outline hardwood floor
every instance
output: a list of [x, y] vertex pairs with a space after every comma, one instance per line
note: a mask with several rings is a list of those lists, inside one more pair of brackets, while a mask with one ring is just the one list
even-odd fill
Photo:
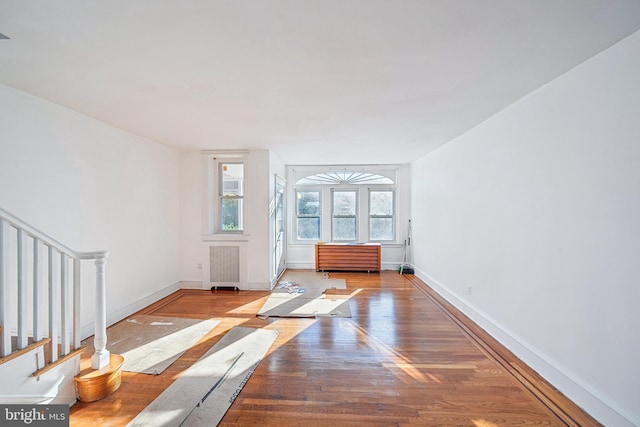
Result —
[[[544, 381], [485, 333], [441, 299], [415, 276], [386, 271], [379, 274], [353, 273], [331, 273], [330, 277], [346, 279], [350, 299], [352, 318], [328, 318], [306, 319], [277, 318], [259, 319], [255, 315], [267, 297], [268, 292], [200, 291], [180, 291], [145, 309], [139, 313], [169, 316], [218, 319], [222, 322], [161, 375], [154, 376], [123, 372], [122, 386], [118, 391], [96, 403], [78, 403], [71, 408], [70, 426], [124, 426], [203, 354], [234, 325], [276, 329], [281, 333], [219, 425], [224, 426], [468, 426], [483, 427], [529, 425], [598, 425], [595, 421]], [[88, 351], [83, 358], [83, 366], [88, 363]]]

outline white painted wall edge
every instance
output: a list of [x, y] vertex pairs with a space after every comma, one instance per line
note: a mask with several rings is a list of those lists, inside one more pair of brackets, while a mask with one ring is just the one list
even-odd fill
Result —
[[[107, 312], [107, 325], [111, 325], [142, 309], [180, 289], [180, 281], [173, 283], [134, 302], [112, 312]], [[81, 326], [81, 336], [83, 340], [94, 334], [94, 322]]]
[[541, 352], [536, 350], [525, 342], [497, 323], [491, 318], [460, 299], [456, 295], [451, 293], [441, 284], [423, 271], [414, 267], [416, 276], [488, 333], [549, 382], [575, 403], [597, 420], [605, 425], [634, 427], [640, 425], [640, 420], [632, 414], [627, 413], [602, 397], [596, 392], [555, 367], [551, 360], [545, 360]]

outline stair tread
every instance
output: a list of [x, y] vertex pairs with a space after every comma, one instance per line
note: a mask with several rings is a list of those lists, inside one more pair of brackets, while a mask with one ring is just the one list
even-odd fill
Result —
[[74, 357], [78, 356], [86, 350], [84, 346], [74, 350], [67, 354], [62, 356], [55, 361], [54, 362], [48, 361], [44, 367], [34, 372], [31, 376], [37, 377], [62, 364]]
[[10, 354], [4, 357], [0, 357], [0, 364], [2, 364], [21, 356], [22, 355], [28, 353], [33, 350], [39, 347], [43, 346], [47, 344], [51, 341], [50, 338], [45, 338], [41, 340], [36, 342], [31, 341], [29, 345], [22, 349], [18, 349], [14, 351]]

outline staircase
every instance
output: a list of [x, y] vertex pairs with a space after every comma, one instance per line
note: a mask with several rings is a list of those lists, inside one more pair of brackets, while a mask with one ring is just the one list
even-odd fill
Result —
[[0, 379], [0, 404], [49, 404], [64, 403], [72, 405], [77, 399], [74, 377], [80, 373], [80, 355], [85, 348], [81, 346], [80, 319], [81, 290], [93, 284], [83, 284], [81, 265], [92, 262], [95, 266], [95, 330], [94, 339], [95, 351], [92, 357], [92, 368], [98, 370], [109, 366], [110, 354], [106, 347], [106, 313], [105, 268], [108, 251], [77, 252], [0, 208]]

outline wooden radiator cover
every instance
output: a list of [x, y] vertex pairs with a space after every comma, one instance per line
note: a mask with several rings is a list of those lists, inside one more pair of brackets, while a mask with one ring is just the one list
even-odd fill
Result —
[[356, 244], [348, 244], [328, 243], [326, 244], [316, 244], [315, 251], [316, 271], [334, 270], [335, 271], [381, 271], [381, 245], [378, 243]]

